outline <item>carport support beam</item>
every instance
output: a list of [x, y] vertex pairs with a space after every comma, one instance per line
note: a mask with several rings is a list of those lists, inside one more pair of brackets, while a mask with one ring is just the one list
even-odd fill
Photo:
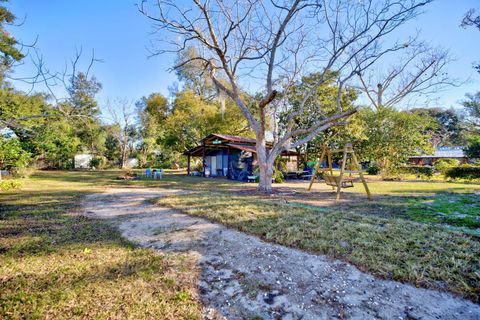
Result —
[[202, 159], [203, 172], [202, 174], [204, 178], [205, 176], [205, 168], [206, 164], [205, 159], [205, 141], [203, 141], [202, 146]]

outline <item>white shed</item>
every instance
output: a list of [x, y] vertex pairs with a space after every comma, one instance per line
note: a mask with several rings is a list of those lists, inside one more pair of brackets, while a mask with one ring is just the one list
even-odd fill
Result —
[[78, 154], [74, 156], [74, 168], [77, 169], [89, 169], [90, 167], [90, 162], [93, 158], [93, 155], [89, 154]]
[[139, 166], [139, 160], [136, 158], [128, 158], [127, 163], [127, 167], [130, 168], [138, 168]]

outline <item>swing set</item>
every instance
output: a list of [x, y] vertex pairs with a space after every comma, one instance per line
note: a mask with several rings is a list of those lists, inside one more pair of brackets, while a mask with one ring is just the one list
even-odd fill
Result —
[[[361, 166], [359, 163], [351, 143], [347, 143], [343, 149], [336, 149], [332, 150], [325, 144], [323, 147], [321, 155], [316, 165], [315, 165], [308, 189], [310, 191], [316, 178], [319, 173], [323, 172], [323, 178], [326, 184], [334, 190], [336, 189], [336, 200], [340, 200], [341, 188], [347, 188], [354, 187], [354, 182], [361, 181], [367, 194], [368, 200], [372, 199], [368, 186], [363, 174]], [[343, 153], [340, 172], [339, 176], [334, 176], [333, 171], [332, 153]], [[326, 158], [328, 167], [322, 169], [322, 164]], [[354, 173], [358, 175], [358, 177], [353, 177]], [[348, 173], [348, 177], [344, 175]]]

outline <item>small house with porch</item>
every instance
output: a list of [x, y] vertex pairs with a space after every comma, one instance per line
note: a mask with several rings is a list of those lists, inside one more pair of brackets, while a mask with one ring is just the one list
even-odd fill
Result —
[[[203, 176], [214, 177], [225, 177], [232, 180], [247, 181], [248, 176], [251, 176], [257, 161], [256, 154], [256, 140], [251, 138], [221, 134], [211, 134], [201, 140], [199, 145], [183, 153], [187, 156], [187, 174], [191, 176], [193, 172], [191, 167], [192, 157], [201, 158], [203, 170], [197, 173]], [[295, 151], [284, 151], [281, 155], [288, 158], [287, 165], [288, 168], [298, 170], [299, 161], [299, 154]]]

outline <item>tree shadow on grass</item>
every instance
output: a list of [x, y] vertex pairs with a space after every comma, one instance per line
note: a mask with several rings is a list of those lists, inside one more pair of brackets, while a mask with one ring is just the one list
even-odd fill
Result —
[[[403, 197], [388, 196], [377, 202], [357, 202], [349, 194], [339, 205], [332, 201], [320, 211], [312, 207], [300, 207], [291, 202], [293, 198], [271, 199], [220, 194], [208, 194], [197, 193], [177, 197], [173, 200], [165, 199], [166, 204], [171, 201], [172, 207], [194, 215], [203, 217], [260, 237], [264, 240], [348, 261], [364, 271], [372, 273], [383, 278], [407, 282], [423, 287], [451, 291], [479, 303], [480, 286], [478, 258], [480, 254], [480, 237], [460, 232], [453, 231], [431, 224], [414, 222], [404, 211]], [[383, 208], [382, 213], [378, 213], [379, 206]]]
[[[0, 205], [0, 235], [3, 245], [2, 251], [9, 255], [37, 255], [56, 251], [72, 245], [87, 247], [93, 244], [104, 243], [114, 244], [123, 246], [128, 244], [123, 240], [115, 229], [102, 222], [95, 222], [91, 219], [78, 215], [73, 215], [72, 212], [78, 209], [81, 198], [88, 193], [84, 192], [66, 193], [62, 191], [39, 191], [21, 195], [10, 195], [5, 197]], [[22, 239], [22, 241], [15, 241], [15, 239]], [[27, 241], [30, 237], [32, 241]]]
[[[123, 238], [115, 227], [105, 221], [90, 218], [76, 214], [80, 207], [82, 197], [93, 192], [80, 187], [77, 191], [68, 184], [67, 192], [57, 187], [53, 190], [25, 190], [0, 194], [0, 280], [0, 318], [102, 318], [144, 318], [151, 314], [164, 315], [169, 318], [188, 318], [199, 319], [200, 311], [194, 293], [195, 272], [185, 276], [186, 270], [192, 270], [191, 261], [169, 256], [159, 256], [148, 250], [139, 249]], [[177, 300], [178, 293], [189, 292]]]

